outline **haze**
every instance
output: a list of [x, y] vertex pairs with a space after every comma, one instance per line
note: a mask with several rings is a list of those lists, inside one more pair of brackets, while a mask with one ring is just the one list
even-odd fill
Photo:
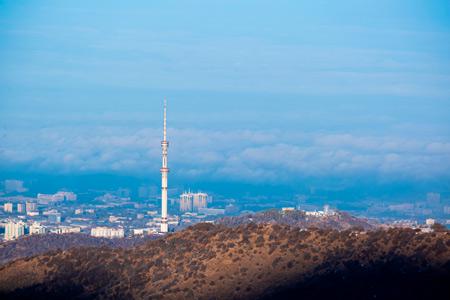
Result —
[[[448, 1], [314, 1], [314, 5], [301, 1], [95, 1], [1, 1], [0, 7], [0, 178], [34, 179], [52, 175], [54, 186], [73, 188], [86, 185], [93, 188], [103, 175], [117, 176], [122, 187], [126, 184], [123, 178], [155, 184], [159, 183], [160, 149], [163, 97], [168, 98], [170, 184], [207, 190], [231, 195], [233, 191], [293, 198], [322, 189], [331, 200], [391, 199], [388, 201], [424, 199], [427, 192], [439, 192], [446, 200], [450, 190], [450, 8]], [[45, 191], [46, 182], [34, 188]]]

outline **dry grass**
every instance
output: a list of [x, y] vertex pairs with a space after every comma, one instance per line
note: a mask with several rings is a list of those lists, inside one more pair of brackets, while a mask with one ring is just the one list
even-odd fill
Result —
[[0, 290], [7, 296], [17, 295], [17, 289], [23, 288], [22, 293], [42, 293], [58, 295], [60, 289], [72, 288], [71, 296], [118, 298], [212, 299], [253, 298], [272, 295], [317, 276], [327, 276], [331, 273], [354, 269], [363, 270], [379, 264], [387, 264], [401, 260], [409, 270], [439, 270], [449, 273], [450, 249], [450, 235], [448, 231], [425, 234], [407, 229], [363, 232], [350, 230], [340, 231], [317, 229], [301, 231], [297, 228], [281, 225], [260, 225], [250, 224], [232, 228], [208, 224], [200, 224], [183, 231], [130, 249], [115, 249], [107, 247], [82, 248], [42, 255], [26, 260], [18, 260], [0, 269]]

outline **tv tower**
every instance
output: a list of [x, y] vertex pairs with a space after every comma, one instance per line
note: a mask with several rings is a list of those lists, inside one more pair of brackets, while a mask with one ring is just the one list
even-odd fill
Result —
[[161, 178], [162, 182], [161, 193], [162, 206], [161, 213], [161, 232], [168, 232], [167, 207], [167, 199], [168, 177], [168, 171], [169, 173], [168, 164], [168, 147], [169, 143], [166, 138], [166, 134], [167, 130], [166, 125], [166, 99], [164, 99], [164, 110], [163, 133], [163, 139], [161, 143], [162, 151], [162, 166], [160, 170], [161, 172]]

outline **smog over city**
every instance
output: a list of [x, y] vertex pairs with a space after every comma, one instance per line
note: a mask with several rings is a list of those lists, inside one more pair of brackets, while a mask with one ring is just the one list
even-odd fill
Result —
[[101, 1], [0, 1], [0, 299], [445, 299], [450, 298], [450, 5], [449, 1], [355, 1], [253, 1]]

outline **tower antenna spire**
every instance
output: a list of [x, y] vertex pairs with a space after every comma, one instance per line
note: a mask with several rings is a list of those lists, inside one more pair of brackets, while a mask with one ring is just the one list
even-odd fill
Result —
[[163, 132], [163, 141], [166, 141], [167, 131], [166, 123], [167, 121], [167, 117], [166, 119], [167, 113], [167, 101], [165, 97], [164, 100], [164, 115]]

